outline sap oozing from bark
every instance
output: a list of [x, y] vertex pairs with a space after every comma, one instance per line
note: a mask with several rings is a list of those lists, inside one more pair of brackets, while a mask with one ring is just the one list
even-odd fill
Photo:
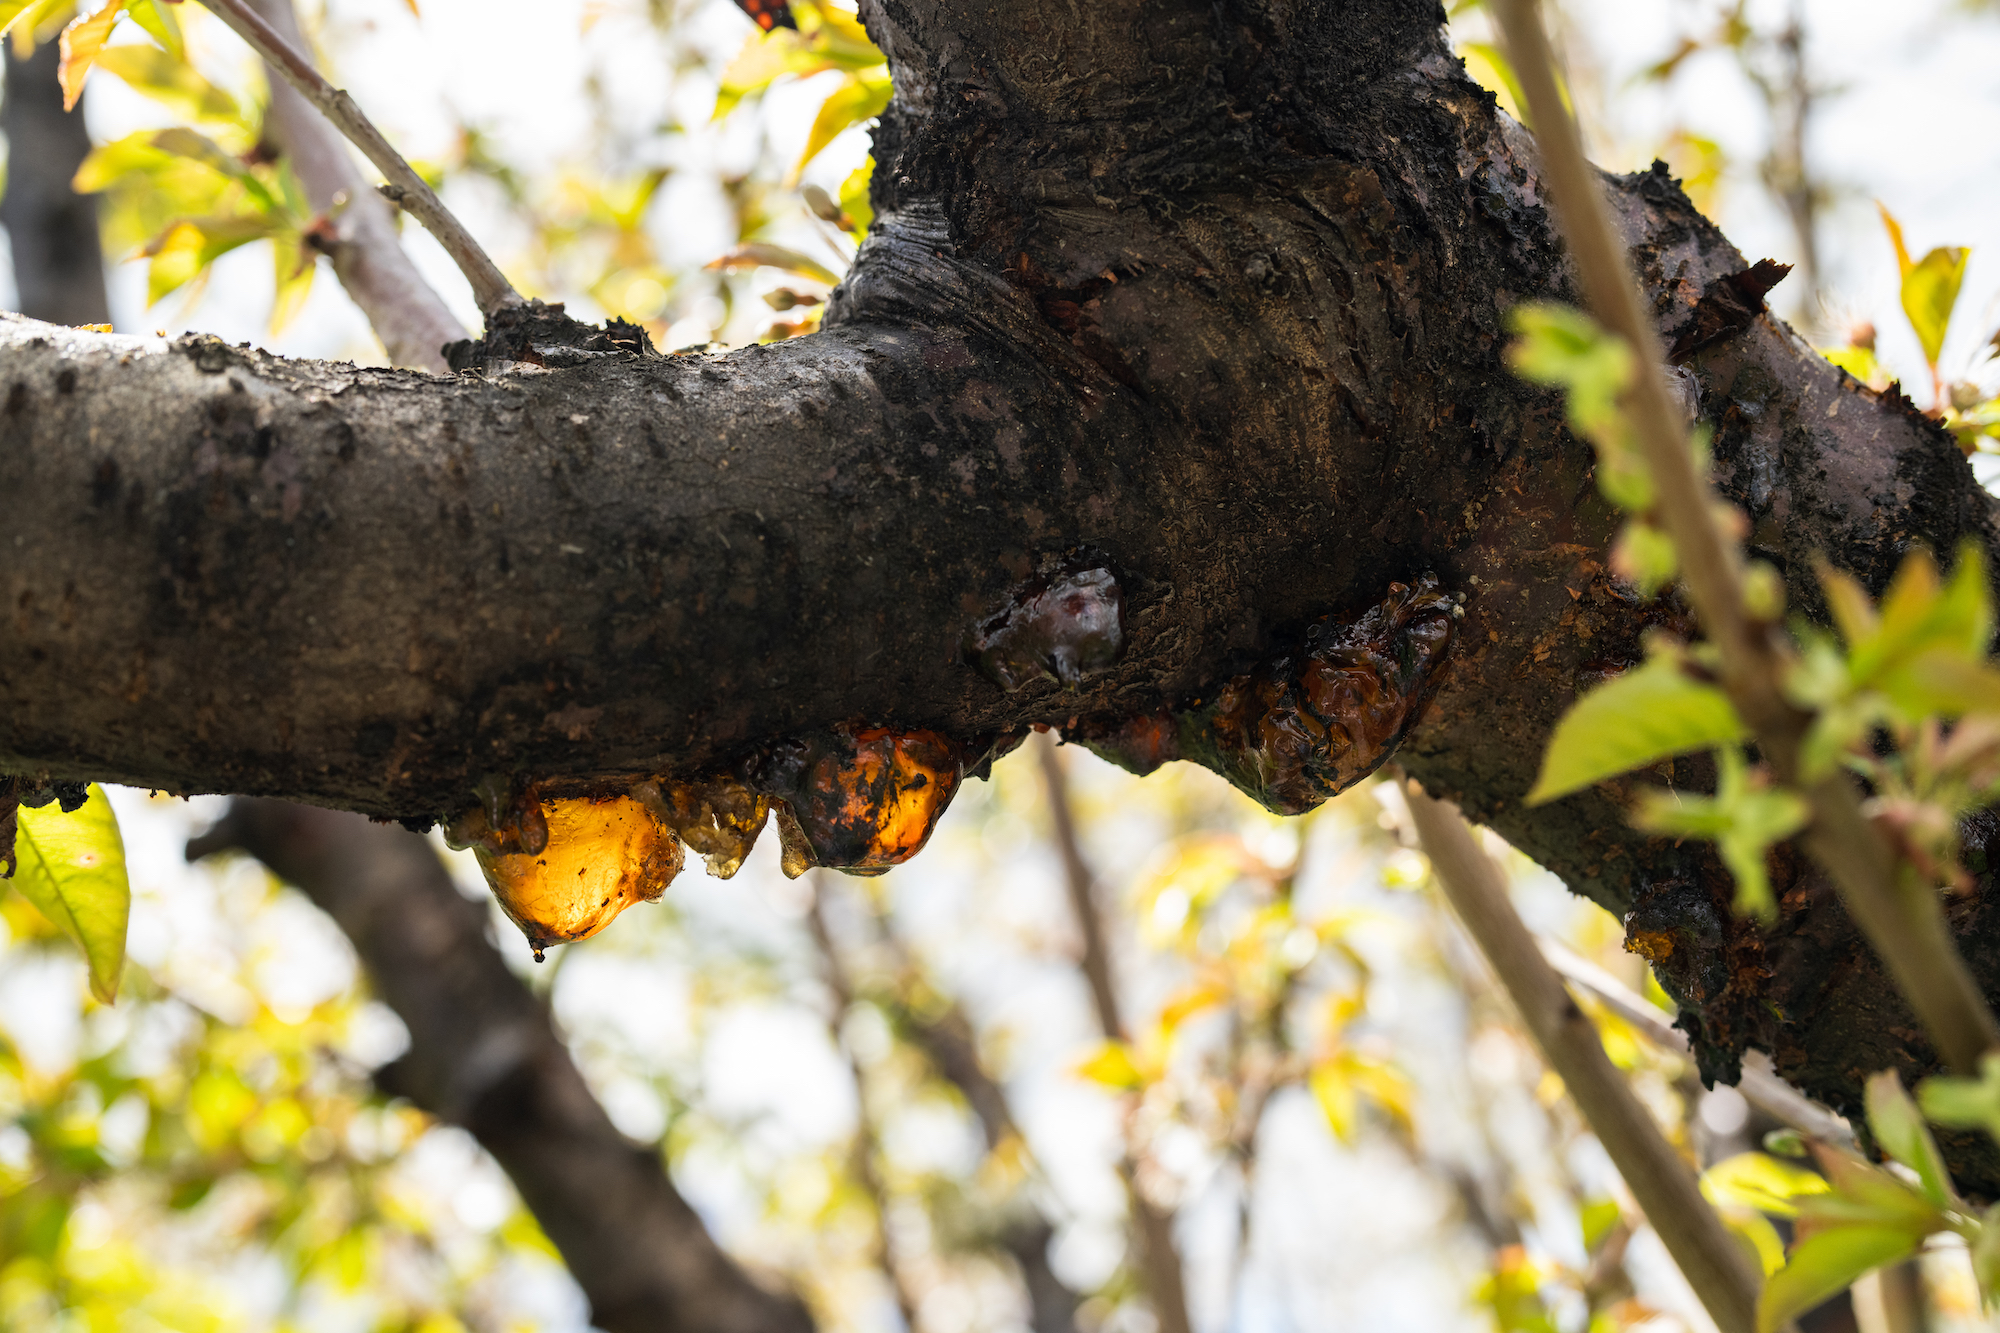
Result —
[[1074, 689], [1087, 677], [1113, 666], [1123, 650], [1123, 595], [1114, 573], [1093, 555], [1074, 556], [1050, 574], [1027, 581], [1011, 593], [1005, 606], [980, 622], [966, 635], [965, 659], [1006, 691], [1014, 691], [1034, 680], [1046, 679]]
[[710, 875], [724, 880], [733, 877], [749, 854], [770, 813], [770, 799], [731, 777], [719, 776], [696, 782], [646, 781], [633, 786], [632, 793], [693, 850], [703, 856]]
[[681, 846], [673, 831], [640, 801], [628, 796], [602, 799], [574, 798], [547, 802], [539, 809], [547, 832], [540, 852], [496, 853], [482, 845], [474, 848], [479, 865], [503, 910], [522, 930], [539, 961], [546, 946], [582, 939], [599, 932], [630, 905], [657, 900], [683, 867]]

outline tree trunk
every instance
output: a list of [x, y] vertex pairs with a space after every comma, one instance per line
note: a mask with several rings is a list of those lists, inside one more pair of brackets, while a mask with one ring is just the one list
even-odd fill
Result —
[[[1930, 1050], [1822, 883], [1794, 859], [1782, 867], [1783, 919], [1768, 936], [1729, 916], [1727, 880], [1706, 852], [1648, 842], [1624, 828], [1625, 780], [1532, 813], [1521, 806], [1549, 727], [1580, 688], [1638, 657], [1641, 630], [1685, 618], [1632, 597], [1604, 568], [1613, 515], [1554, 396], [1516, 381], [1502, 363], [1507, 311], [1525, 298], [1573, 299], [1573, 281], [1541, 195], [1533, 145], [1449, 55], [1437, 5], [1406, 0], [863, 1], [899, 90], [876, 133], [875, 226], [816, 336], [713, 358], [542, 350], [534, 364], [453, 379], [278, 360], [191, 338], [168, 345], [14, 324], [0, 329], [0, 491], [13, 499], [0, 652], [0, 766], [27, 773], [277, 795], [409, 818], [458, 810], [484, 774], [546, 779], [552, 791], [617, 787], [637, 775], [749, 768], [759, 746], [852, 721], [939, 731], [971, 766], [1039, 721], [1100, 738], [1166, 707], [1189, 713], [1190, 748], [1242, 777], [1256, 768], [1217, 713], [1217, 686], [1259, 664], [1282, 685], [1318, 635], [1427, 573], [1466, 599], [1447, 666], [1397, 698], [1424, 717], [1373, 717], [1365, 752], [1304, 767], [1350, 779], [1402, 743], [1409, 771], [1617, 913], [1681, 1000], [1705, 1073], [1729, 1078], [1746, 1043], [1770, 1049], [1782, 1073], [1851, 1112], [1866, 1070], [1929, 1068]], [[1809, 559], [1822, 552], [1879, 586], [1907, 548], [1993, 542], [1992, 507], [1949, 438], [1894, 393], [1878, 397], [1834, 369], [1769, 314], [1697, 326], [1696, 305], [1745, 261], [1659, 170], [1606, 181], [1661, 327], [1696, 377], [1723, 487], [1753, 520], [1752, 548], [1786, 573], [1795, 606], [1817, 613]], [[1104, 633], [991, 648], [1001, 613], [1081, 568], [1110, 570], [1123, 603], [1117, 655]], [[1420, 644], [1403, 609], [1361, 628], [1382, 659], [1426, 664], [1441, 645], [1435, 613]], [[1953, 911], [1979, 975], [2000, 979], [2000, 931], [1982, 927], [1985, 881]], [[1333, 785], [1323, 777], [1273, 794], [1296, 807]], [[966, 664], [968, 640], [985, 644], [1001, 686]], [[2000, 1186], [1992, 1161], [1971, 1164], [1973, 1188]]]

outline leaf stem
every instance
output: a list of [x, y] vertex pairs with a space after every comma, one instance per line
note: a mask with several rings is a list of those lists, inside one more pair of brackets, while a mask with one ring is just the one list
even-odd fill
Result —
[[[1495, 0], [1494, 7], [1526, 96], [1551, 193], [1589, 305], [1598, 318], [1632, 347], [1639, 367], [1627, 404], [1657, 491], [1659, 516], [1679, 552], [1686, 592], [1704, 629], [1721, 654], [1721, 681], [1781, 781], [1797, 782], [1799, 746], [1809, 719], [1781, 693], [1788, 650], [1744, 608], [1742, 554], [1717, 521], [1719, 500], [1698, 472], [1662, 373], [1663, 353], [1592, 168], [1585, 158], [1577, 126], [1557, 93], [1552, 55], [1533, 0]], [[2000, 1028], [1954, 945], [1935, 891], [1903, 874], [1890, 847], [1863, 813], [1859, 794], [1847, 776], [1837, 773], [1804, 788], [1815, 817], [1801, 841], [1838, 887], [1844, 903], [1927, 1029], [1947, 1064], [1963, 1074], [1975, 1074], [1981, 1054], [2000, 1043]]]
[[245, 0], [201, 0], [205, 5], [359, 148], [387, 179], [380, 192], [414, 216], [441, 244], [470, 283], [479, 310], [489, 318], [499, 310], [526, 303], [471, 234], [360, 109], [348, 93], [331, 85], [304, 55]]
[[1694, 1176], [1607, 1057], [1595, 1027], [1582, 1012], [1512, 906], [1500, 872], [1455, 807], [1432, 798], [1412, 779], [1403, 786], [1416, 832], [1447, 899], [1503, 985], [1532, 1036], [1721, 1333], [1755, 1333], [1758, 1282], [1745, 1253], [1701, 1195]]

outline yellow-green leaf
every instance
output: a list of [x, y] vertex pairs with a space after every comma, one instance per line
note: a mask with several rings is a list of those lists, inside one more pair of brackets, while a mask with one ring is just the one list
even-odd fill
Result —
[[714, 260], [705, 267], [720, 270], [734, 270], [761, 267], [774, 267], [830, 285], [838, 282], [837, 276], [824, 265], [791, 248], [763, 242], [747, 242]]
[[822, 104], [811, 128], [806, 145], [793, 171], [795, 179], [810, 161], [847, 127], [878, 116], [887, 106], [894, 90], [888, 74], [870, 71], [852, 74]]
[[871, 156], [846, 178], [839, 190], [838, 206], [850, 223], [849, 229], [857, 240], [864, 238], [874, 219], [870, 197], [870, 188], [875, 159]]
[[1789, 1218], [1797, 1214], [1796, 1198], [1826, 1193], [1831, 1188], [1822, 1176], [1802, 1166], [1758, 1152], [1745, 1152], [1720, 1161], [1702, 1173], [1700, 1183], [1703, 1194], [1713, 1203], [1748, 1208], [1774, 1216]]
[[60, 38], [61, 58], [59, 68], [59, 80], [64, 93], [64, 110], [73, 109], [83, 90], [89, 71], [125, 8], [123, 0], [107, 0], [106, 4], [92, 15], [78, 18], [65, 28]]
[[113, 74], [138, 91], [190, 120], [236, 122], [241, 114], [235, 99], [209, 82], [187, 62], [156, 46], [137, 44], [124, 44], [104, 48], [96, 58], [97, 66]]
[[1895, 1070], [1884, 1070], [1868, 1078], [1865, 1089], [1866, 1120], [1881, 1149], [1891, 1158], [1917, 1173], [1927, 1200], [1941, 1208], [1954, 1206], [1954, 1195], [1947, 1167], [1915, 1104], [1906, 1093]]
[[1970, 252], [1967, 247], [1936, 247], [1904, 273], [1901, 288], [1902, 305], [1922, 346], [1927, 363], [1934, 367], [1938, 362], [1952, 313], [1959, 293]]
[[179, 61], [186, 61], [185, 43], [179, 23], [170, 5], [160, 0], [130, 0], [128, 15], [169, 54]]
[[16, 846], [19, 867], [11, 883], [46, 917], [78, 945], [88, 961], [92, 992], [107, 1004], [115, 998], [124, 963], [130, 896], [123, 844], [114, 812], [102, 789], [92, 785], [85, 805], [66, 815], [57, 804], [19, 810]]
[[1906, 278], [1913, 267], [1900, 223], [1878, 199], [1877, 207], [1897, 257], [1899, 268], [1899, 275]]
[[38, 4], [40, 0], [0, 0], [0, 35], [7, 33], [33, 8]]
[[1915, 1253], [1923, 1237], [1896, 1227], [1858, 1225], [1831, 1228], [1812, 1235], [1797, 1247], [1784, 1267], [1768, 1279], [1758, 1306], [1758, 1333], [1771, 1333], [1791, 1319], [1845, 1288], [1866, 1273]]
[[1120, 1091], [1134, 1091], [1144, 1086], [1145, 1079], [1127, 1046], [1119, 1041], [1104, 1042], [1090, 1057], [1078, 1063], [1074, 1070], [1079, 1075], [1102, 1086]]
[[1690, 678], [1673, 659], [1663, 655], [1604, 684], [1578, 700], [1558, 724], [1545, 753], [1539, 778], [1527, 800], [1530, 805], [1546, 803], [1609, 777], [1683, 753], [1739, 740], [1748, 733], [1731, 703], [1719, 689]]

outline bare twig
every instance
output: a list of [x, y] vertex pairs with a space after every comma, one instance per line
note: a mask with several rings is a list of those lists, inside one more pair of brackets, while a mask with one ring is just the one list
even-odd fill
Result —
[[[1576, 125], [1558, 95], [1550, 50], [1532, 0], [1496, 0], [1495, 8], [1531, 111], [1551, 191], [1589, 303], [1600, 320], [1632, 346], [1639, 368], [1627, 402], [1657, 492], [1659, 514], [1679, 553], [1688, 597], [1720, 655], [1722, 684], [1759, 742], [1765, 758], [1782, 781], [1798, 780], [1797, 756], [1807, 719], [1780, 692], [1788, 651], [1768, 627], [1753, 621], [1744, 607], [1742, 554], [1716, 521], [1719, 500], [1698, 472], [1662, 373], [1662, 350], [1608, 212], [1594, 169], [1585, 161]], [[2000, 1043], [2000, 1028], [1956, 950], [1934, 889], [1900, 873], [1891, 848], [1864, 815], [1853, 781], [1837, 772], [1805, 788], [1815, 818], [1801, 841], [1834, 881], [1845, 904], [1926, 1027], [1947, 1063], [1962, 1073], [1975, 1073], [1980, 1054]]]
[[496, 311], [525, 303], [480, 245], [344, 91], [332, 86], [303, 54], [245, 0], [201, 0], [204, 4], [364, 153], [388, 180], [380, 191], [410, 213], [439, 241], [470, 283], [479, 309], [490, 318]]
[[[1544, 957], [1569, 983], [1587, 991], [1659, 1047], [1681, 1055], [1690, 1054], [1689, 1040], [1657, 1007], [1619, 982], [1615, 977], [1552, 938], [1535, 937]], [[1762, 1052], [1748, 1052], [1737, 1088], [1749, 1104], [1799, 1133], [1829, 1143], [1853, 1146], [1854, 1132], [1844, 1119], [1805, 1096], [1776, 1075], [1763, 1060]]]
[[1412, 780], [1405, 792], [1416, 830], [1448, 900], [1508, 992], [1527, 1029], [1619, 1171], [1640, 1206], [1722, 1333], [1754, 1333], [1758, 1283], [1745, 1254], [1701, 1195], [1693, 1175], [1611, 1063], [1592, 1024], [1576, 1004], [1511, 905], [1500, 870], [1483, 851], [1455, 807], [1433, 800]]
[[[1079, 964], [1089, 986], [1101, 1032], [1108, 1041], [1129, 1042], [1118, 999], [1101, 912], [1095, 899], [1094, 878], [1084, 858], [1077, 835], [1063, 763], [1049, 734], [1036, 735], [1034, 745], [1047, 789], [1055, 841], [1065, 870], [1065, 882], [1084, 946]], [[1181, 1259], [1173, 1235], [1172, 1216], [1147, 1198], [1138, 1181], [1136, 1153], [1128, 1133], [1125, 1155], [1119, 1164], [1139, 1241], [1144, 1277], [1161, 1333], [1191, 1333]]]
[[[366, 185], [343, 136], [311, 103], [271, 68], [269, 126], [288, 155], [313, 209], [327, 218], [319, 243], [329, 256], [337, 277], [368, 319], [393, 363], [443, 373], [449, 370], [442, 348], [467, 336], [442, 299], [418, 271], [397, 237], [392, 207]], [[307, 50], [291, 0], [252, 0], [273, 29], [300, 51]]]
[[829, 1035], [846, 1056], [856, 1092], [857, 1124], [852, 1159], [856, 1176], [876, 1215], [875, 1261], [889, 1284], [905, 1329], [915, 1333], [918, 1329], [917, 1302], [903, 1276], [903, 1267], [898, 1261], [889, 1221], [889, 1193], [879, 1169], [880, 1139], [869, 1102], [866, 1072], [844, 1037], [843, 1025], [855, 1002], [854, 991], [843, 960], [827, 924], [824, 902], [829, 875], [822, 869], [810, 873], [809, 929], [821, 957], [824, 978], [834, 1001], [826, 1019]]

